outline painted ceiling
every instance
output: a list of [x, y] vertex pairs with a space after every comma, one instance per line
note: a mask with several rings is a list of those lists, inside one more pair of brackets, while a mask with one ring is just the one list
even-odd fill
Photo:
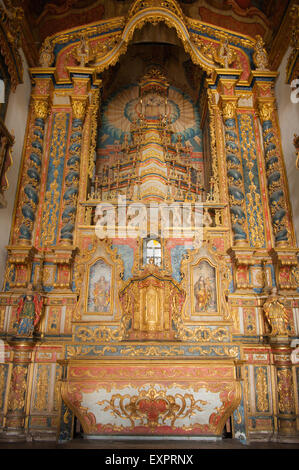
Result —
[[[14, 4], [20, 6], [25, 10], [24, 23], [25, 53], [30, 66], [36, 65], [39, 49], [44, 39], [48, 36], [61, 31], [107, 18], [126, 15], [131, 5], [133, 0], [15, 0]], [[259, 34], [263, 36], [269, 48], [281, 26], [288, 9], [293, 0], [180, 0], [179, 3], [186, 16], [252, 36]], [[7, 4], [12, 3], [8, 0], [4, 0]]]

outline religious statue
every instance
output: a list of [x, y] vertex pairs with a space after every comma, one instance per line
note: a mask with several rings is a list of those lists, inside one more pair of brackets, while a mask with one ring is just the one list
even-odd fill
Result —
[[209, 305], [211, 298], [211, 291], [206, 281], [203, 277], [204, 276], [200, 276], [198, 280], [195, 284], [194, 287], [194, 291], [196, 300], [195, 311], [197, 312], [206, 311]]
[[272, 294], [268, 299], [263, 306], [264, 314], [265, 312], [266, 319], [270, 327], [271, 327], [270, 336], [288, 336], [287, 324], [288, 326], [288, 315], [285, 307], [281, 301], [279, 296], [276, 293], [275, 288]]
[[228, 69], [231, 64], [236, 60], [237, 56], [235, 51], [230, 47], [229, 48], [228, 39], [224, 39], [220, 42], [219, 46], [216, 51], [214, 51], [213, 57], [215, 62], [220, 64], [224, 68]]
[[155, 264], [155, 260], [152, 256], [148, 261], [148, 262], [145, 266], [145, 272], [148, 273], [155, 273], [159, 272], [159, 267]]
[[17, 315], [17, 335], [19, 336], [32, 337], [35, 329], [39, 322], [41, 317], [42, 311], [43, 299], [41, 295], [33, 290], [32, 284], [28, 284], [28, 292], [24, 295], [21, 296], [18, 302]]
[[147, 331], [152, 331], [159, 330], [158, 313], [158, 308], [159, 304], [158, 293], [156, 289], [151, 285], [147, 290], [145, 296], [144, 314], [143, 321], [143, 325]]
[[255, 64], [257, 70], [267, 71], [270, 69], [268, 68], [269, 64], [268, 55], [266, 50], [264, 47], [264, 42], [261, 36], [259, 35], [256, 36], [255, 51], [253, 55], [254, 64]]
[[110, 283], [106, 281], [105, 277], [101, 276], [99, 280], [95, 283], [94, 290], [94, 303], [98, 312], [106, 312], [109, 310], [110, 300]]

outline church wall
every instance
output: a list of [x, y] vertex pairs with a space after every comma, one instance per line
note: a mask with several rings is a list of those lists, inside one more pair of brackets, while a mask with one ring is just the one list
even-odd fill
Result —
[[16, 192], [24, 139], [27, 120], [29, 99], [30, 99], [31, 86], [27, 62], [21, 50], [20, 52], [23, 62], [24, 74], [23, 83], [18, 85], [16, 91], [10, 93], [5, 121], [8, 131], [15, 136], [15, 141], [12, 152], [13, 163], [7, 174], [9, 186], [6, 192], [7, 207], [2, 209], [0, 213], [1, 217], [0, 236], [0, 277], [1, 289], [3, 285], [6, 259], [7, 252], [5, 247], [8, 245], [9, 241], [15, 197]]
[[[290, 85], [286, 83], [286, 67], [289, 56], [291, 52], [291, 48], [289, 48], [284, 57], [279, 69], [279, 76], [276, 85], [276, 93], [278, 110], [281, 132], [281, 138], [284, 157], [289, 186], [290, 198], [292, 207], [295, 232], [298, 244], [299, 240], [299, 193], [298, 189], [299, 183], [299, 170], [296, 171], [295, 162], [295, 148], [293, 144], [294, 134], [298, 133], [299, 113], [299, 102], [295, 103], [291, 102], [291, 94], [292, 90]], [[297, 101], [298, 99], [298, 92], [297, 94]]]

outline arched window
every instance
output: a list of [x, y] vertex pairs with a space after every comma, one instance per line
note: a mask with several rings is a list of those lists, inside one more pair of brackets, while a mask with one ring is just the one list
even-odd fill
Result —
[[154, 260], [154, 264], [158, 266], [161, 266], [162, 257], [161, 244], [159, 240], [155, 239], [147, 239], [145, 245], [144, 244], [145, 250], [144, 255], [143, 260], [144, 258], [144, 264], [148, 264], [151, 258]]

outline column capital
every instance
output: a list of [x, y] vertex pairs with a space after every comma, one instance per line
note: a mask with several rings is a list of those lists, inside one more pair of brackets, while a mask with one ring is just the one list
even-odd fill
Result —
[[222, 114], [224, 119], [233, 119], [235, 118], [238, 101], [239, 97], [235, 96], [233, 96], [221, 95], [219, 103], [221, 108]]
[[33, 95], [32, 98], [33, 111], [36, 118], [42, 119], [45, 121], [47, 118], [49, 113], [50, 107], [50, 97], [47, 95]]
[[259, 98], [257, 101], [257, 108], [259, 117], [262, 123], [271, 120], [272, 115], [275, 109], [275, 98], [273, 97], [271, 98]]
[[71, 96], [71, 104], [72, 108], [73, 116], [75, 119], [79, 119], [83, 121], [85, 117], [88, 99], [88, 95], [74, 95], [76, 96]]

